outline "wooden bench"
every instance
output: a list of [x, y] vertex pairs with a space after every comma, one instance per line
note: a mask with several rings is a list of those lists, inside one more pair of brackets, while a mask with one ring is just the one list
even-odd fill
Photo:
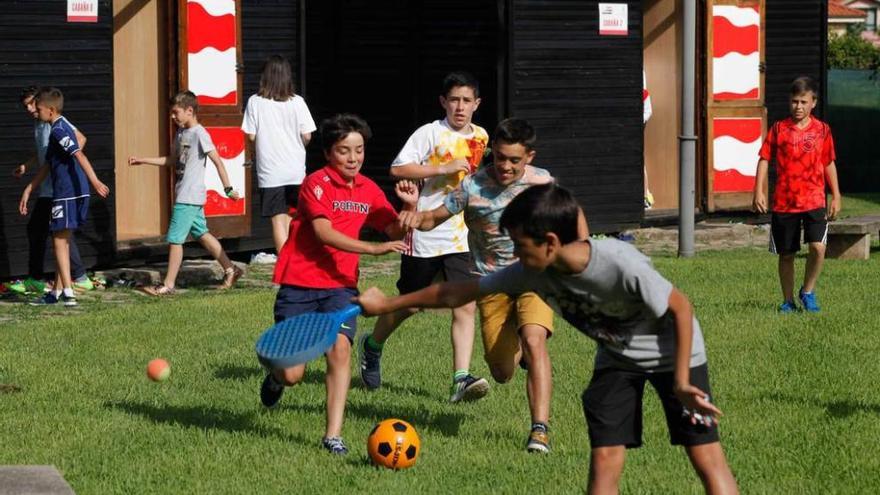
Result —
[[828, 230], [826, 258], [852, 259], [869, 259], [872, 239], [872, 235], [877, 235], [880, 230], [880, 215], [865, 215], [859, 217], [855, 217], [829, 222]]

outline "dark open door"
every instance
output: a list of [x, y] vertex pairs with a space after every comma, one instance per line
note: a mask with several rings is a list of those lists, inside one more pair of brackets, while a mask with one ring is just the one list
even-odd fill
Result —
[[242, 237], [250, 235], [251, 181], [251, 169], [245, 167], [245, 138], [240, 129], [242, 118], [242, 64], [240, 2], [229, 0], [178, 0], [178, 55], [177, 80], [179, 88], [192, 90], [199, 97], [199, 120], [209, 133], [223, 161], [232, 185], [243, 198], [235, 201], [226, 198], [216, 168], [209, 163], [206, 172], [207, 200], [205, 211], [211, 231], [218, 237]]

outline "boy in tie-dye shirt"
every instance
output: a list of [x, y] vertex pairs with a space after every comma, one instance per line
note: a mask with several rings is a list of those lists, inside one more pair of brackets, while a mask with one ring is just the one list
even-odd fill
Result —
[[[457, 187], [464, 177], [474, 173], [482, 161], [488, 142], [488, 133], [471, 120], [480, 103], [478, 81], [468, 72], [454, 72], [445, 76], [438, 101], [446, 112], [446, 118], [423, 125], [411, 135], [392, 164], [390, 173], [394, 178], [421, 181], [417, 211], [430, 211], [442, 205], [446, 195]], [[476, 279], [468, 246], [468, 230], [461, 214], [451, 215], [430, 232], [413, 231], [406, 236], [407, 250], [401, 256], [400, 276], [397, 285], [399, 292], [405, 294], [427, 287], [437, 278], [449, 281], [463, 281]], [[486, 379], [470, 375], [469, 368], [475, 333], [474, 322], [476, 307], [472, 302], [452, 310], [453, 377], [449, 402], [478, 400], [488, 393], [489, 383]], [[378, 360], [383, 344], [364, 335], [357, 347], [361, 356], [361, 379], [369, 390], [382, 386]], [[406, 309], [379, 317], [374, 330], [375, 335], [389, 334], [417, 311]]]
[[[513, 241], [498, 225], [504, 209], [518, 194], [532, 186], [554, 181], [548, 171], [530, 165], [534, 157], [535, 130], [523, 119], [507, 119], [499, 124], [494, 134], [492, 144], [493, 163], [464, 180], [461, 185], [445, 197], [443, 205], [426, 212], [411, 212], [401, 216], [400, 221], [409, 227], [429, 231], [452, 216], [463, 213], [469, 232], [468, 238], [478, 274], [487, 275], [514, 263]], [[485, 296], [478, 300], [486, 361], [495, 380], [500, 383], [509, 382], [518, 364], [527, 369], [527, 390], [531, 415], [531, 430], [525, 448], [532, 452], [549, 452], [548, 420], [552, 386], [550, 361], [545, 342], [553, 332], [553, 311], [535, 293], [527, 293], [514, 297], [499, 293]], [[373, 339], [381, 342], [389, 336], [374, 333]], [[586, 238], [587, 230], [584, 220], [580, 233]]]

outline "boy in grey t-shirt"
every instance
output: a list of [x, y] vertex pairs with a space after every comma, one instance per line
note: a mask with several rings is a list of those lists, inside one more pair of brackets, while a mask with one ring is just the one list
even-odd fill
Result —
[[552, 183], [531, 187], [511, 201], [502, 215], [500, 225], [510, 234], [519, 262], [476, 281], [438, 284], [410, 294], [389, 298], [373, 287], [357, 298], [367, 315], [379, 314], [407, 307], [450, 307], [496, 292], [515, 294], [533, 290], [574, 327], [599, 343], [593, 377], [582, 397], [592, 447], [589, 486], [590, 493], [616, 493], [625, 458], [625, 449], [641, 446], [642, 397], [646, 380], [655, 388], [663, 405], [672, 444], [683, 445], [706, 490], [715, 493], [737, 493], [736, 483], [726, 461], [717, 433], [717, 418], [722, 412], [710, 402], [708, 372], [702, 334], [687, 297], [653, 269], [648, 258], [621, 241], [579, 240], [577, 233], [578, 205], [570, 192]]
[[162, 284], [145, 288], [144, 292], [157, 296], [172, 295], [175, 290], [176, 278], [183, 261], [183, 244], [190, 233], [224, 268], [225, 276], [220, 288], [227, 289], [233, 286], [242, 273], [229, 259], [219, 242], [208, 230], [204, 211], [207, 195], [205, 183], [205, 170], [208, 159], [215, 165], [226, 195], [229, 199], [238, 200], [238, 195], [232, 188], [223, 162], [216, 150], [209, 134], [197, 121], [198, 103], [196, 95], [189, 91], [182, 91], [171, 99], [171, 118], [179, 128], [171, 156], [151, 158], [129, 157], [129, 166], [148, 164], [158, 166], [174, 165], [176, 178], [175, 200], [167, 236], [169, 247], [168, 269]]

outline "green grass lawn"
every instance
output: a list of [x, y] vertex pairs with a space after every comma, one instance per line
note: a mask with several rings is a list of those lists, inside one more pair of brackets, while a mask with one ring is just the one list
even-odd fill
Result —
[[[19, 306], [0, 306], [8, 320], [0, 325], [0, 383], [17, 385], [21, 390], [0, 389], [0, 464], [51, 464], [57, 466], [77, 493], [462, 493], [577, 493], [583, 491], [589, 462], [589, 447], [579, 397], [591, 374], [595, 344], [562, 322], [550, 344], [555, 386], [552, 409], [552, 455], [543, 457], [523, 452], [529, 417], [522, 372], [507, 385], [494, 385], [488, 397], [477, 404], [446, 404], [451, 362], [447, 312], [424, 313], [410, 320], [386, 346], [383, 389], [368, 394], [355, 379], [349, 398], [344, 434], [352, 451], [346, 459], [329, 456], [319, 446], [324, 423], [323, 362], [315, 362], [302, 385], [288, 391], [276, 410], [263, 410], [257, 392], [263, 376], [252, 351], [255, 339], [271, 322], [274, 290], [247, 287], [226, 293], [192, 290], [174, 299], [152, 300], [112, 288], [88, 300], [72, 315], [58, 316], [65, 311]], [[758, 250], [701, 253], [694, 259], [655, 256], [657, 268], [690, 296], [705, 331], [715, 400], [726, 414], [721, 423], [723, 445], [743, 493], [877, 493], [880, 489], [880, 420], [878, 290], [880, 254], [876, 249], [869, 261], [828, 261], [818, 290], [823, 313], [780, 316], [773, 311], [779, 300], [774, 257]], [[629, 453], [621, 488], [623, 493], [700, 493], [701, 487], [682, 450], [669, 446], [661, 408], [651, 391], [645, 402], [645, 447]], [[366, 463], [366, 438], [373, 424], [390, 416], [410, 421], [421, 433], [423, 452], [414, 469], [400, 472], [377, 470]], [[169, 382], [151, 383], [145, 376], [145, 364], [154, 357], [166, 357], [173, 369]], [[391, 290], [396, 275], [366, 268], [361, 287], [377, 284]], [[477, 375], [489, 376], [478, 344], [472, 366]], [[374, 321], [361, 319], [361, 329], [370, 329]]]

